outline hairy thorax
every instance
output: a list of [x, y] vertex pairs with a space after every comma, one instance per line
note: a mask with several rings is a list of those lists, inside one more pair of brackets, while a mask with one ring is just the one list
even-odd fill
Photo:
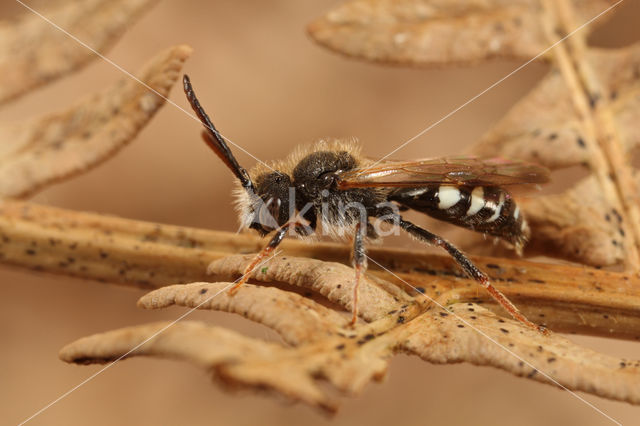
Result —
[[250, 172], [256, 185], [256, 195], [249, 194], [242, 188], [236, 191], [238, 208], [240, 212], [242, 227], [249, 227], [251, 223], [259, 222], [261, 228], [265, 231], [281, 226], [294, 218], [303, 219], [314, 232], [320, 223], [323, 233], [335, 238], [350, 234], [357, 221], [364, 221], [375, 212], [376, 206], [386, 200], [385, 191], [371, 188], [356, 188], [345, 190], [338, 190], [337, 185], [338, 173], [365, 166], [367, 162], [360, 157], [358, 146], [353, 141], [331, 140], [322, 140], [310, 147], [297, 149], [285, 160], [266, 166], [261, 164]]

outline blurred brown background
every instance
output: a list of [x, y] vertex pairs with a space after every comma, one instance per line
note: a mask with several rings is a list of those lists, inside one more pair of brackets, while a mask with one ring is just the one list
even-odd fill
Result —
[[[517, 67], [519, 63], [504, 61], [463, 69], [429, 70], [385, 67], [344, 59], [317, 46], [305, 35], [305, 25], [331, 7], [327, 2], [292, 0], [268, 1], [164, 1], [134, 25], [106, 56], [133, 73], [156, 52], [176, 43], [188, 43], [196, 49], [185, 70], [190, 74], [202, 101], [223, 133], [257, 157], [265, 160], [282, 157], [294, 146], [322, 136], [358, 136], [370, 157], [382, 156]], [[254, 394], [227, 394], [212, 384], [208, 375], [189, 365], [170, 361], [135, 359], [120, 362], [34, 419], [32, 425], [71, 424], [134, 424], [138, 425], [294, 423], [347, 425], [359, 422], [372, 425], [405, 424], [609, 424], [607, 419], [570, 394], [496, 370], [465, 365], [433, 366], [411, 357], [398, 356], [393, 360], [385, 384], [371, 384], [361, 397], [347, 401], [332, 420], [309, 408]], [[185, 310], [176, 308], [158, 312], [140, 311], [134, 306], [142, 291], [68, 278], [36, 274], [1, 266], [0, 275], [3, 296], [0, 300], [0, 423], [15, 425], [100, 369], [67, 365], [56, 359], [59, 347], [82, 336], [118, 327], [178, 317]], [[237, 227], [231, 200], [232, 176], [199, 139], [199, 125], [175, 107], [166, 105], [132, 145], [97, 170], [38, 194], [36, 202], [159, 222], [234, 231]], [[399, 152], [398, 159], [455, 154], [488, 129], [545, 74], [547, 67], [533, 63]], [[25, 97], [0, 112], [1, 121], [16, 120], [66, 107], [74, 99], [100, 89], [122, 76], [119, 70], [98, 59], [82, 71]], [[592, 44], [613, 47], [639, 40], [640, 3], [626, 0], [612, 20], [592, 34]], [[640, 352], [638, 343], [572, 336], [573, 340], [609, 354], [637, 358]], [[190, 318], [215, 322], [260, 337], [273, 338], [267, 329], [221, 313], [195, 312]], [[636, 423], [640, 417], [640, 408], [588, 396], [583, 397], [622, 423]], [[8, 19], [26, 11], [16, 2], [5, 0], [0, 5], [0, 18]], [[170, 98], [187, 109], [181, 90], [176, 85]], [[236, 151], [242, 164], [252, 166], [255, 160]], [[45, 1], [31, 1], [32, 7], [43, 7]]]

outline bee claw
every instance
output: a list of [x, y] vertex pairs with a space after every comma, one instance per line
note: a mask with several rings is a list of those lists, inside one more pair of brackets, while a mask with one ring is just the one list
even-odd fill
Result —
[[350, 326], [348, 327], [354, 327], [356, 325], [357, 321], [357, 313], [354, 309], [352, 317], [348, 325]]

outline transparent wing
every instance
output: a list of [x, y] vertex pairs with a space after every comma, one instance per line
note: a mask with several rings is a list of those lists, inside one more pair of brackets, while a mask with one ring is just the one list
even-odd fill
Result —
[[536, 184], [544, 183], [549, 181], [549, 170], [539, 165], [500, 158], [448, 157], [447, 158], [431, 159], [401, 162], [388, 162], [343, 172], [339, 175], [338, 185], [341, 189], [361, 187], [411, 187], [429, 184], [449, 184], [483, 186], [502, 186]]

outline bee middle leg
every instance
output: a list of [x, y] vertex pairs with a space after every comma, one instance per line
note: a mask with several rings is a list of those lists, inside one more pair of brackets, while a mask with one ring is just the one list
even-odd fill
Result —
[[364, 242], [365, 237], [367, 234], [367, 225], [363, 225], [360, 221], [355, 226], [355, 231], [353, 248], [352, 263], [355, 270], [355, 275], [353, 288], [352, 305], [352, 318], [349, 325], [353, 325], [357, 322], [358, 308], [358, 295], [361, 278], [367, 268], [367, 261], [366, 250]]

